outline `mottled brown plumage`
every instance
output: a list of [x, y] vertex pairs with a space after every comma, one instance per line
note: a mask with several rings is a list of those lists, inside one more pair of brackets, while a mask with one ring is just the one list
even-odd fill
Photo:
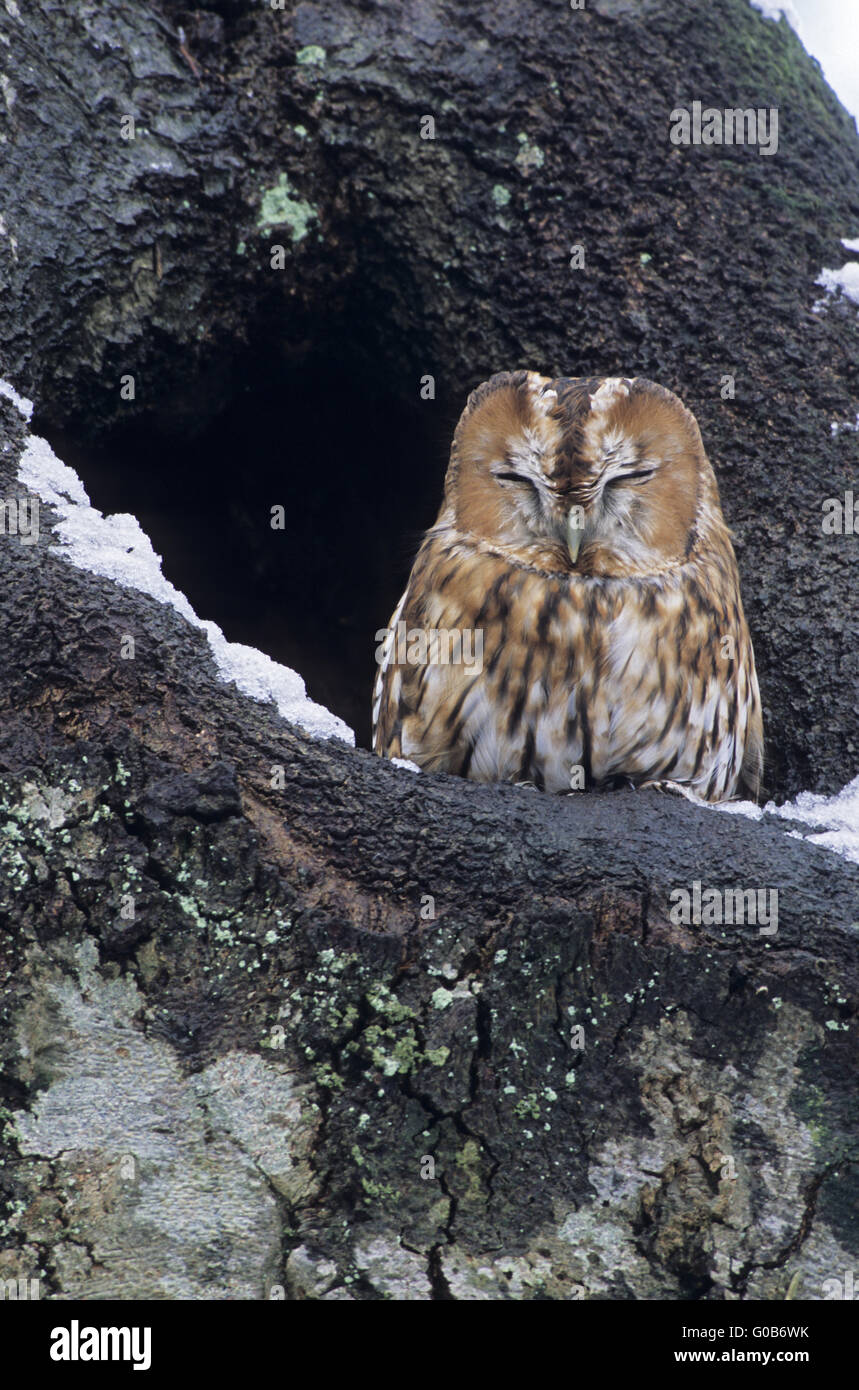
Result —
[[440, 516], [425, 538], [390, 628], [377, 635], [379, 670], [374, 691], [373, 734], [376, 752], [481, 781], [527, 781], [552, 792], [628, 781], [674, 785], [712, 801], [759, 790], [763, 747], [760, 703], [752, 646], [742, 608], [736, 563], [715, 480], [695, 419], [674, 394], [645, 379], [548, 379], [524, 371], [497, 374], [472, 393], [455, 432]]

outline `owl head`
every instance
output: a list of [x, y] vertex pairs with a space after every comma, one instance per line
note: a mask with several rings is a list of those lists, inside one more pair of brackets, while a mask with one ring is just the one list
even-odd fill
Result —
[[604, 576], [652, 575], [684, 563], [707, 528], [724, 527], [716, 484], [695, 419], [672, 392], [644, 378], [546, 378], [531, 372], [499, 373], [472, 392], [455, 433], [446, 483], [443, 514], [456, 528], [503, 550], [518, 561], [551, 571]]

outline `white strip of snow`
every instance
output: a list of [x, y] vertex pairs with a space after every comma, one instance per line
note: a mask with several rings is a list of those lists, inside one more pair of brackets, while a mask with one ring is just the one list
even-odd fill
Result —
[[[274, 702], [281, 716], [319, 739], [337, 738], [354, 747], [354, 733], [340, 718], [308, 698], [302, 677], [251, 646], [228, 642], [215, 622], [199, 620], [186, 596], [176, 589], [161, 573], [161, 561], [136, 518], [126, 513], [106, 516], [93, 507], [77, 474], [57, 457], [46, 440], [31, 434], [20, 462], [19, 481], [56, 509], [61, 517], [55, 532], [61, 544], [51, 547], [51, 552], [90, 572], [146, 594], [175, 608], [190, 624], [206, 631], [221, 679], [234, 682], [243, 693], [261, 702]], [[12, 399], [29, 420], [26, 403], [4, 382], [0, 381], [0, 392]]]
[[787, 820], [800, 823], [813, 829], [813, 833], [804, 833], [800, 837], [842, 855], [853, 862], [859, 863], [859, 775], [836, 795], [829, 797], [804, 791], [792, 802], [779, 806], [772, 802], [762, 808], [749, 801], [720, 804], [716, 809], [745, 815], [758, 820], [767, 812]]
[[841, 238], [842, 244], [848, 251], [859, 252], [859, 237], [855, 238]]
[[32, 418], [33, 410], [33, 402], [26, 398], [21, 396], [9, 383], [4, 380], [0, 379], [0, 394], [10, 399], [19, 411], [19, 412], [28, 422]]
[[815, 828], [815, 833], [804, 836], [810, 841], [837, 852], [854, 862], [859, 864], [859, 775], [832, 798], [802, 791], [794, 801], [779, 808], [771, 807], [779, 816]]
[[[832, 269], [824, 268], [814, 283], [823, 287], [827, 294], [834, 294], [840, 291], [854, 303], [859, 304], [859, 261], [848, 262], [839, 269]], [[813, 308], [817, 309], [826, 301], [819, 301]]]

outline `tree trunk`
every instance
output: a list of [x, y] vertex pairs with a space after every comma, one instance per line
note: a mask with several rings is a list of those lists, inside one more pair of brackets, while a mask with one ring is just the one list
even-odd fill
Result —
[[[774, 814], [754, 821], [648, 792], [552, 796], [407, 772], [336, 739], [318, 740], [221, 679], [207, 635], [157, 598], [70, 563], [57, 549], [76, 507], [42, 504], [40, 537], [2, 537], [0, 706], [3, 1230], [0, 1278], [37, 1278], [52, 1297], [369, 1299], [825, 1298], [844, 1285], [859, 1243], [855, 1116], [858, 866], [787, 831]], [[855, 433], [829, 428], [856, 415], [856, 312], [813, 285], [859, 225], [856, 131], [791, 32], [745, 4], [591, 1], [584, 12], [525, 2], [386, 6], [372, 0], [212, 8], [15, 5], [6, 4], [0, 334], [2, 374], [36, 398], [39, 429], [95, 441], [136, 410], [141, 428], [194, 434], [230, 397], [245, 350], [287, 372], [344, 342], [405, 399], [431, 374], [444, 410], [491, 370], [530, 365], [551, 374], [642, 373], [676, 390], [698, 416], [734, 531], [766, 712], [771, 789], [836, 791], [856, 769], [855, 536], [822, 533], [822, 502], [855, 484]], [[746, 147], [674, 147], [667, 138], [674, 106], [780, 107], [778, 155]], [[39, 451], [15, 402], [0, 394], [0, 497], [20, 499]], [[766, 921], [681, 921], [677, 902], [699, 889], [754, 890]], [[205, 489], [207, 464], [189, 448], [188, 467]], [[296, 495], [309, 498], [316, 481], [295, 471]]]

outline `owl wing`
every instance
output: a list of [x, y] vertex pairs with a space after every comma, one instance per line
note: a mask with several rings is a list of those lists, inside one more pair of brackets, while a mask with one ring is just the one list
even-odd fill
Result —
[[420, 643], [431, 644], [433, 631], [419, 615], [407, 590], [395, 610], [379, 652], [379, 667], [373, 694], [373, 749], [386, 758], [408, 758], [426, 771], [447, 771], [466, 774], [467, 744], [460, 715], [464, 704], [480, 683], [480, 671], [460, 662], [451, 664], [424, 659], [425, 652]]
[[396, 637], [403, 610], [409, 594], [408, 588], [401, 597], [386, 629], [381, 644], [377, 649], [378, 668], [373, 691], [372, 714], [372, 748], [378, 754], [389, 757], [402, 757], [401, 738], [401, 720], [399, 706], [402, 681], [395, 669]]
[[762, 712], [757, 677], [749, 638], [750, 660], [750, 683], [751, 687], [744, 750], [737, 791], [740, 795], [744, 792], [756, 803], [764, 793], [762, 782], [764, 766], [764, 745]]
[[[418, 764], [422, 769], [467, 775], [472, 746], [466, 732], [467, 715], [472, 713], [475, 700], [485, 699], [482, 680], [482, 665], [473, 660], [444, 660], [459, 645], [460, 656], [474, 632], [473, 622], [467, 623], [460, 604], [454, 600], [453, 585], [446, 585], [443, 601], [438, 593], [426, 592], [413, 576], [393, 615], [377, 652], [379, 667], [373, 691], [372, 730], [374, 751], [382, 756], [406, 758]], [[439, 646], [433, 651], [432, 641], [437, 639]]]

